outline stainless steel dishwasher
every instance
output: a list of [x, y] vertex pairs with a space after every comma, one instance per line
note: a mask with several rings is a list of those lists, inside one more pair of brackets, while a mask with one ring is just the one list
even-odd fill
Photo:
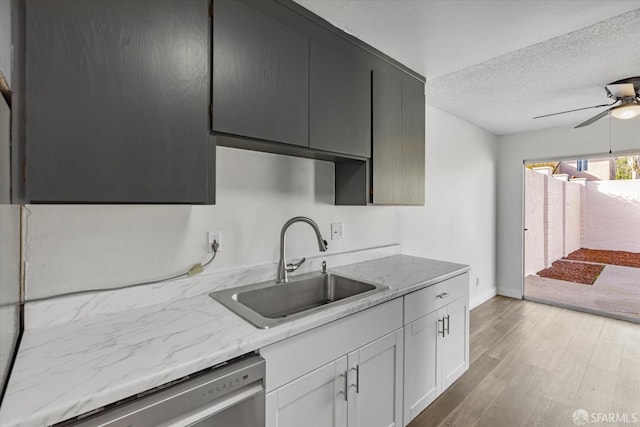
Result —
[[167, 427], [171, 426], [226, 427], [265, 427], [265, 391], [264, 384], [265, 362], [260, 356], [252, 354], [185, 378], [171, 384], [111, 405], [83, 418], [68, 421], [57, 425], [91, 427], [103, 426], [116, 427]]

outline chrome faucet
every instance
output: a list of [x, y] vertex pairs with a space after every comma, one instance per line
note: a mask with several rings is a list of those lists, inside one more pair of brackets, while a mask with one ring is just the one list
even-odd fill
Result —
[[306, 258], [302, 258], [301, 262], [294, 264], [287, 264], [285, 257], [285, 234], [288, 227], [297, 222], [304, 222], [310, 225], [313, 229], [317, 238], [319, 249], [322, 253], [327, 250], [327, 242], [324, 240], [316, 223], [308, 217], [298, 216], [287, 221], [282, 228], [280, 238], [280, 256], [277, 277], [277, 283], [284, 283], [288, 282], [288, 273], [295, 271], [306, 261]]

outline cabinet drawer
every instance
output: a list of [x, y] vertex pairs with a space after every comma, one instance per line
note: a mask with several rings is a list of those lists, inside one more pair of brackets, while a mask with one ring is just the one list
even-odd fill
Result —
[[453, 301], [467, 294], [468, 294], [469, 278], [469, 273], [465, 273], [460, 275], [404, 296], [404, 323], [405, 325], [431, 312], [436, 310]]
[[398, 298], [303, 333], [260, 349], [260, 353], [266, 359], [266, 387], [268, 392], [277, 388], [313, 370], [389, 333], [402, 327], [402, 300]]

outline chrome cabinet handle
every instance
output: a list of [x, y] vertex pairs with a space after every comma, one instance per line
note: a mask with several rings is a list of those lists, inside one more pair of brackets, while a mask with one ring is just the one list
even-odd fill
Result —
[[445, 292], [440, 294], [439, 294], [435, 297], [442, 299], [449, 297], [452, 294]]
[[357, 366], [355, 368], [351, 368], [351, 370], [355, 370], [356, 372], [356, 383], [355, 385], [356, 389], [356, 393], [359, 394], [359, 365], [355, 365]]
[[445, 329], [448, 336], [450, 334], [449, 330], [450, 322], [450, 318], [448, 314], [446, 317], [446, 328], [444, 326], [444, 320], [445, 318], [443, 318], [443, 337], [444, 335], [444, 331]]
[[[445, 336], [444, 321], [444, 316], [442, 319], [438, 319], [438, 328], [437, 326], [438, 331], [438, 335], [442, 334], [443, 338]], [[442, 321], [442, 330], [440, 330], [440, 324]]]
[[346, 371], [342, 374], [339, 375], [340, 377], [344, 377], [344, 400], [347, 401], [348, 399], [348, 394], [347, 396], [348, 388], [348, 372]]

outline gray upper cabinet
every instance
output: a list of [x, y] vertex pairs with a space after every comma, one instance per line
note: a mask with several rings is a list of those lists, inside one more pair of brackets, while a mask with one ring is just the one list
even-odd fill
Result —
[[26, 0], [25, 88], [26, 118], [25, 138], [26, 154], [25, 186], [26, 202], [158, 203], [214, 203], [215, 142], [210, 133], [209, 117], [210, 69], [210, 24], [208, 16], [209, 0], [144, 0], [128, 1]]
[[210, 204], [215, 202], [215, 148], [222, 145], [335, 162], [335, 203], [345, 205], [381, 204], [394, 205], [424, 205], [424, 78], [363, 42], [343, 32], [291, 0], [26, 0], [14, 2], [21, 10], [13, 16], [17, 28], [13, 53], [16, 67], [15, 110], [12, 120], [12, 190], [26, 203], [171, 203]]
[[360, 62], [355, 55], [348, 53], [349, 48], [356, 49], [343, 41], [344, 51], [338, 50], [312, 39], [310, 45], [310, 129], [309, 144], [310, 148], [367, 158], [371, 156], [371, 68]]
[[389, 67], [379, 67], [373, 71], [373, 116], [372, 191], [372, 200], [374, 204], [391, 205], [424, 205], [425, 191], [425, 108], [424, 83]]
[[396, 78], [392, 75], [374, 71], [373, 76], [373, 149], [372, 172], [373, 204], [400, 204], [402, 197], [402, 87], [401, 80]]
[[247, 3], [234, 0], [215, 0], [213, 6], [213, 80], [212, 89], [213, 111], [212, 129], [216, 132], [307, 147], [309, 140], [309, 40], [307, 36], [285, 25], [276, 19], [255, 9]]
[[402, 83], [402, 199], [401, 204], [418, 205], [424, 205], [425, 201], [425, 106], [424, 83], [418, 80], [406, 76]]
[[212, 92], [213, 114], [212, 127], [220, 145], [333, 161], [335, 165], [335, 203], [341, 205], [361, 205], [369, 203], [387, 205], [424, 205], [424, 146], [425, 142], [424, 115], [424, 78], [371, 47], [337, 29], [327, 22], [290, 0], [214, 0], [213, 15], [213, 77]]

